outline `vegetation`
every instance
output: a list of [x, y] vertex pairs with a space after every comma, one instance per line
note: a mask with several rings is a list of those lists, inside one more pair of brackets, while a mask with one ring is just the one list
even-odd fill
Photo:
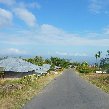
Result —
[[[34, 75], [29, 75], [19, 79], [14, 80], [16, 79], [11, 80], [1, 79], [0, 82], [0, 108], [3, 109], [18, 109], [22, 107], [26, 102], [26, 101], [31, 99], [34, 95], [37, 95], [39, 91], [40, 91], [52, 80], [61, 73], [58, 73], [58, 75], [51, 73], [50, 75], [50, 73], [44, 76], [38, 77], [38, 75], [32, 74]], [[62, 59], [57, 57], [52, 57], [49, 59], [45, 59], [39, 56], [33, 57], [35, 58], [23, 59], [33, 64], [35, 64], [41, 66], [44, 64], [50, 64], [51, 66], [49, 72], [55, 70], [55, 67], [60, 67], [61, 69], [68, 68], [72, 66], [76, 66], [76, 69], [80, 72], [79, 74], [84, 78], [88, 80], [92, 83], [101, 88], [105, 91], [109, 93], [109, 74], [96, 74], [95, 71], [100, 69], [109, 71], [109, 49], [105, 58], [101, 58], [101, 54], [102, 52], [100, 51], [95, 54], [96, 62], [95, 66], [91, 66], [86, 62], [84, 61], [83, 63], [71, 62], [70, 61], [66, 59]], [[100, 62], [98, 62], [98, 59], [100, 59]], [[60, 70], [59, 72], [61, 72]]]
[[107, 53], [105, 57], [100, 59], [100, 67], [102, 70], [106, 70], [108, 74], [109, 72], [109, 50], [107, 50]]
[[44, 59], [40, 56], [35, 56], [37, 57], [26, 59], [25, 58], [26, 61], [31, 63], [34, 64], [39, 65], [37, 66], [42, 66], [44, 63]]
[[100, 88], [104, 91], [108, 93], [109, 93], [109, 74], [99, 74], [93, 73], [90, 73], [86, 74], [80, 74], [83, 78], [89, 81], [93, 84]]
[[[107, 50], [107, 53], [105, 57], [103, 58], [101, 58], [101, 53], [103, 52], [99, 51], [95, 54], [96, 61], [95, 66], [89, 66], [87, 62], [83, 62], [82, 64], [78, 65], [77, 69], [80, 73], [79, 72], [80, 76], [81, 76], [89, 81], [93, 84], [94, 84], [98, 87], [105, 91], [105, 92], [109, 93], [109, 74], [97, 74], [94, 72], [98, 70], [107, 71], [105, 72], [109, 73], [109, 50]], [[98, 60], [99, 58], [100, 62]]]
[[50, 64], [51, 65], [51, 69], [52, 71], [55, 67], [56, 66], [63, 68], [68, 68], [69, 66], [69, 65], [73, 64], [68, 61], [70, 60], [63, 59], [56, 57], [52, 57], [49, 59], [45, 59], [39, 56], [37, 56], [34, 58], [24, 59], [27, 61], [37, 65], [42, 66], [44, 64]]
[[0, 67], [0, 78], [4, 78], [4, 68], [2, 67]]
[[[107, 50], [107, 52], [106, 56], [101, 58], [101, 56], [102, 52], [100, 51], [99, 50], [97, 54], [95, 54], [96, 60], [95, 66], [98, 67], [100, 67], [98, 68], [102, 70], [103, 71], [107, 71], [105, 72], [109, 73], [109, 50]], [[100, 61], [99, 62], [97, 61], [98, 57]]]
[[95, 66], [98, 67], [99, 65], [97, 59], [99, 58], [100, 60], [101, 54], [103, 52], [99, 51], [95, 54], [96, 61]]
[[19, 109], [29, 100], [35, 95], [37, 95], [39, 92], [40, 91], [52, 80], [57, 76], [62, 73], [60, 72], [59, 71], [58, 75], [54, 74], [48, 74], [45, 76], [41, 76], [39, 79], [38, 76], [34, 74], [35, 75], [29, 75], [19, 79], [15, 80], [16, 79], [12, 80], [13, 79], [9, 80], [5, 80], [5, 79], [0, 80], [0, 108], [3, 109]]
[[[103, 58], [101, 58], [101, 56], [102, 52], [100, 51], [98, 51], [95, 55], [96, 61], [95, 66], [89, 66], [87, 62], [83, 62], [82, 64], [78, 65], [77, 70], [81, 73], [96, 73], [94, 72], [98, 70], [107, 71], [105, 72], [109, 73], [109, 50], [107, 50], [107, 53], [105, 57]], [[99, 58], [99, 62], [98, 60]]]
[[83, 63], [77, 66], [77, 70], [81, 73], [92, 73], [96, 71], [98, 69], [96, 67], [92, 66], [90, 66], [87, 62], [83, 62]]
[[71, 65], [72, 64], [68, 61], [70, 60], [63, 59], [56, 57], [51, 57], [50, 60], [52, 65], [58, 66], [62, 68], [68, 68], [70, 64]]
[[58, 74], [56, 73], [57, 74], [53, 73], [51, 73], [49, 72], [55, 69], [55, 66], [61, 66], [61, 68], [66, 68], [69, 64], [69, 62], [67, 60], [54, 57], [52, 57], [49, 59], [45, 59], [45, 61], [42, 57], [38, 56], [35, 56], [37, 57], [27, 59], [23, 59], [34, 64], [39, 65], [37, 66], [42, 66], [44, 64], [50, 64], [51, 66], [51, 67], [47, 74], [43, 74], [40, 76], [35, 74], [26, 76], [19, 79], [15, 79], [14, 77], [14, 79], [10, 78], [10, 80], [5, 79], [1, 79], [0, 82], [0, 108], [3, 109], [18, 109], [22, 107], [26, 102], [27, 101], [31, 99], [34, 95], [38, 94], [38, 92], [42, 90], [48, 83], [56, 77], [61, 74], [62, 70], [62, 69], [57, 70]]

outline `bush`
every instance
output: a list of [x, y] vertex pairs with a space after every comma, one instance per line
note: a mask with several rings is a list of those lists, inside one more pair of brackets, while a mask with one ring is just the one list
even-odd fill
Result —
[[81, 73], [93, 73], [98, 69], [95, 67], [90, 67], [88, 63], [87, 62], [83, 62], [82, 64], [77, 67], [77, 70]]
[[79, 69], [79, 72], [82, 73], [90, 73], [92, 71], [89, 69]]
[[35, 74], [31, 75], [29, 75], [24, 77], [20, 79], [20, 83], [23, 84], [27, 85], [30, 84], [37, 79], [37, 75]]
[[106, 72], [109, 74], [109, 70], [108, 68]]

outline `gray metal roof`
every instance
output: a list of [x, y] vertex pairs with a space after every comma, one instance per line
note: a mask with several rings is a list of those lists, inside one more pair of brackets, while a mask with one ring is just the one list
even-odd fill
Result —
[[31, 63], [27, 62], [26, 61], [19, 58], [10, 58], [9, 56], [9, 58], [1, 60], [0, 61], [0, 67], [4, 67], [4, 70], [7, 71], [22, 72], [24, 72], [33, 71], [33, 70], [37, 73], [43, 73], [47, 72], [50, 68], [50, 65], [49, 64], [45, 64], [42, 66], [38, 66]]

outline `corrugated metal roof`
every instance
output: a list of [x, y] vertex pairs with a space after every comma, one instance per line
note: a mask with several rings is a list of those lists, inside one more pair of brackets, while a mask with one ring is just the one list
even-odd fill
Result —
[[49, 64], [45, 64], [42, 66], [38, 66], [31, 63], [27, 62], [26, 61], [19, 58], [10, 58], [9, 56], [9, 58], [1, 60], [0, 61], [0, 67], [4, 67], [4, 70], [7, 71], [22, 72], [24, 72], [33, 71], [33, 70], [37, 73], [43, 73], [47, 72], [50, 68], [50, 65]]

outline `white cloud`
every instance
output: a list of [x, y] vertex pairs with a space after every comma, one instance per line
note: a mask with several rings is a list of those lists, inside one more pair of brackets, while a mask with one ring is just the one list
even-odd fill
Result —
[[21, 50], [14, 48], [10, 48], [6, 50], [7, 54], [26, 54], [26, 51]]
[[2, 48], [0, 54], [1, 55], [26, 55], [27, 53], [28, 52], [20, 49], [14, 48]]
[[31, 4], [30, 2], [29, 7], [33, 8], [37, 8], [40, 9], [41, 7], [41, 5], [39, 3], [35, 2], [32, 3]]
[[14, 10], [15, 14], [29, 26], [34, 27], [36, 24], [36, 17], [29, 11], [25, 8], [15, 8]]
[[61, 52], [57, 51], [56, 54], [56, 55], [65, 56], [87, 56], [87, 54], [86, 53], [82, 53], [76, 52], [77, 53], [65, 52]]
[[[105, 28], [104, 29], [104, 34], [107, 35], [109, 35], [109, 26]], [[109, 36], [108, 36], [108, 37], [109, 37]]]
[[101, 3], [100, 4], [98, 0], [90, 0], [90, 4], [89, 7], [90, 11], [95, 13], [99, 13], [101, 9], [102, 8]]
[[16, 3], [16, 0], [0, 0], [0, 3], [7, 5], [10, 5], [8, 6], [13, 5]]
[[13, 14], [11, 12], [4, 9], [0, 8], [0, 27], [3, 27], [8, 26], [12, 24], [13, 16]]
[[[71, 33], [68, 33], [62, 30], [51, 25], [46, 24], [42, 24], [44, 25], [41, 25], [41, 30], [40, 30], [38, 35], [36, 35], [40, 37], [40, 40], [42, 40], [42, 42], [51, 44], [54, 45], [52, 44], [61, 45], [72, 45], [70, 46], [75, 45], [84, 45], [99, 46], [109, 46], [109, 42], [108, 44], [109, 38], [103, 38], [103, 37], [99, 39], [94, 37], [82, 37], [79, 35]], [[97, 35], [98, 38], [99, 36], [100, 35], [96, 33], [92, 34], [95, 35], [93, 34]], [[104, 35], [103, 33], [102, 36]]]
[[[66, 47], [70, 46], [72, 47], [73, 46], [97, 46], [95, 47], [104, 46], [109, 46], [109, 37], [104, 37], [105, 35], [104, 33], [100, 34], [99, 38], [99, 35], [99, 34], [95, 33], [94, 34], [91, 33], [90, 36], [91, 36], [91, 34], [93, 35], [93, 36], [97, 34], [97, 36], [98, 38], [94, 37], [86, 37], [82, 37], [79, 35], [71, 33], [68, 33], [52, 25], [44, 24], [40, 26], [36, 31], [34, 30], [20, 30], [14, 34], [12, 32], [9, 36], [8, 33], [5, 33], [4, 35], [0, 35], [1, 36], [0, 39], [0, 43], [7, 45], [7, 44], [11, 45], [10, 44], [14, 46], [15, 45], [22, 45], [27, 46], [29, 45], [30, 47], [38, 45], [36, 46], [42, 46], [46, 45], [51, 46], [58, 46], [62, 45], [63, 46], [68, 46]], [[88, 32], [87, 35], [84, 36], [86, 36], [90, 34]], [[65, 55], [67, 54], [61, 53]], [[100, 38], [100, 37], [102, 36], [102, 38]], [[10, 37], [5, 37], [8, 36]], [[4, 36], [4, 38], [2, 37]]]
[[89, 56], [85, 53], [72, 53], [71, 57], [72, 56]]
[[57, 50], [56, 55], [65, 56], [69, 55], [68, 54], [67, 52], [58, 52]]
[[42, 24], [40, 27], [42, 33], [45, 34], [49, 34], [52, 35], [50, 34], [55, 35], [64, 34], [64, 31], [52, 25], [46, 24]]
[[109, 11], [109, 10], [105, 9], [109, 6], [109, 0], [88, 0], [90, 1], [89, 8], [90, 11], [97, 14], [103, 12], [105, 14], [107, 14]]
[[[14, 13], [18, 18], [26, 23], [29, 27], [33, 27], [37, 26], [37, 21], [36, 16], [28, 9], [35, 8], [40, 9], [41, 8], [40, 4], [36, 2], [32, 2], [26, 3], [26, 1], [22, 1], [12, 0], [0, 0], [0, 4], [2, 4], [7, 5], [4, 7], [8, 7], [10, 9], [10, 13]], [[7, 19], [7, 23], [6, 21], [5, 18], [2, 22], [2, 23], [6, 22], [7, 24], [8, 20]], [[3, 19], [2, 17], [0, 20], [0, 22], [2, 18]]]
[[23, 1], [11, 0], [0, 0], [0, 3], [8, 6], [11, 6], [11, 8], [14, 7], [18, 6], [16, 7], [29, 8], [35, 8], [40, 9], [41, 7], [41, 6], [38, 2], [34, 1], [36, 2], [31, 2], [27, 3], [26, 1], [22, 0]]
[[37, 2], [26, 3], [24, 2], [20, 2], [19, 5], [19, 7], [24, 8], [35, 8], [40, 9], [41, 7], [41, 5]]

